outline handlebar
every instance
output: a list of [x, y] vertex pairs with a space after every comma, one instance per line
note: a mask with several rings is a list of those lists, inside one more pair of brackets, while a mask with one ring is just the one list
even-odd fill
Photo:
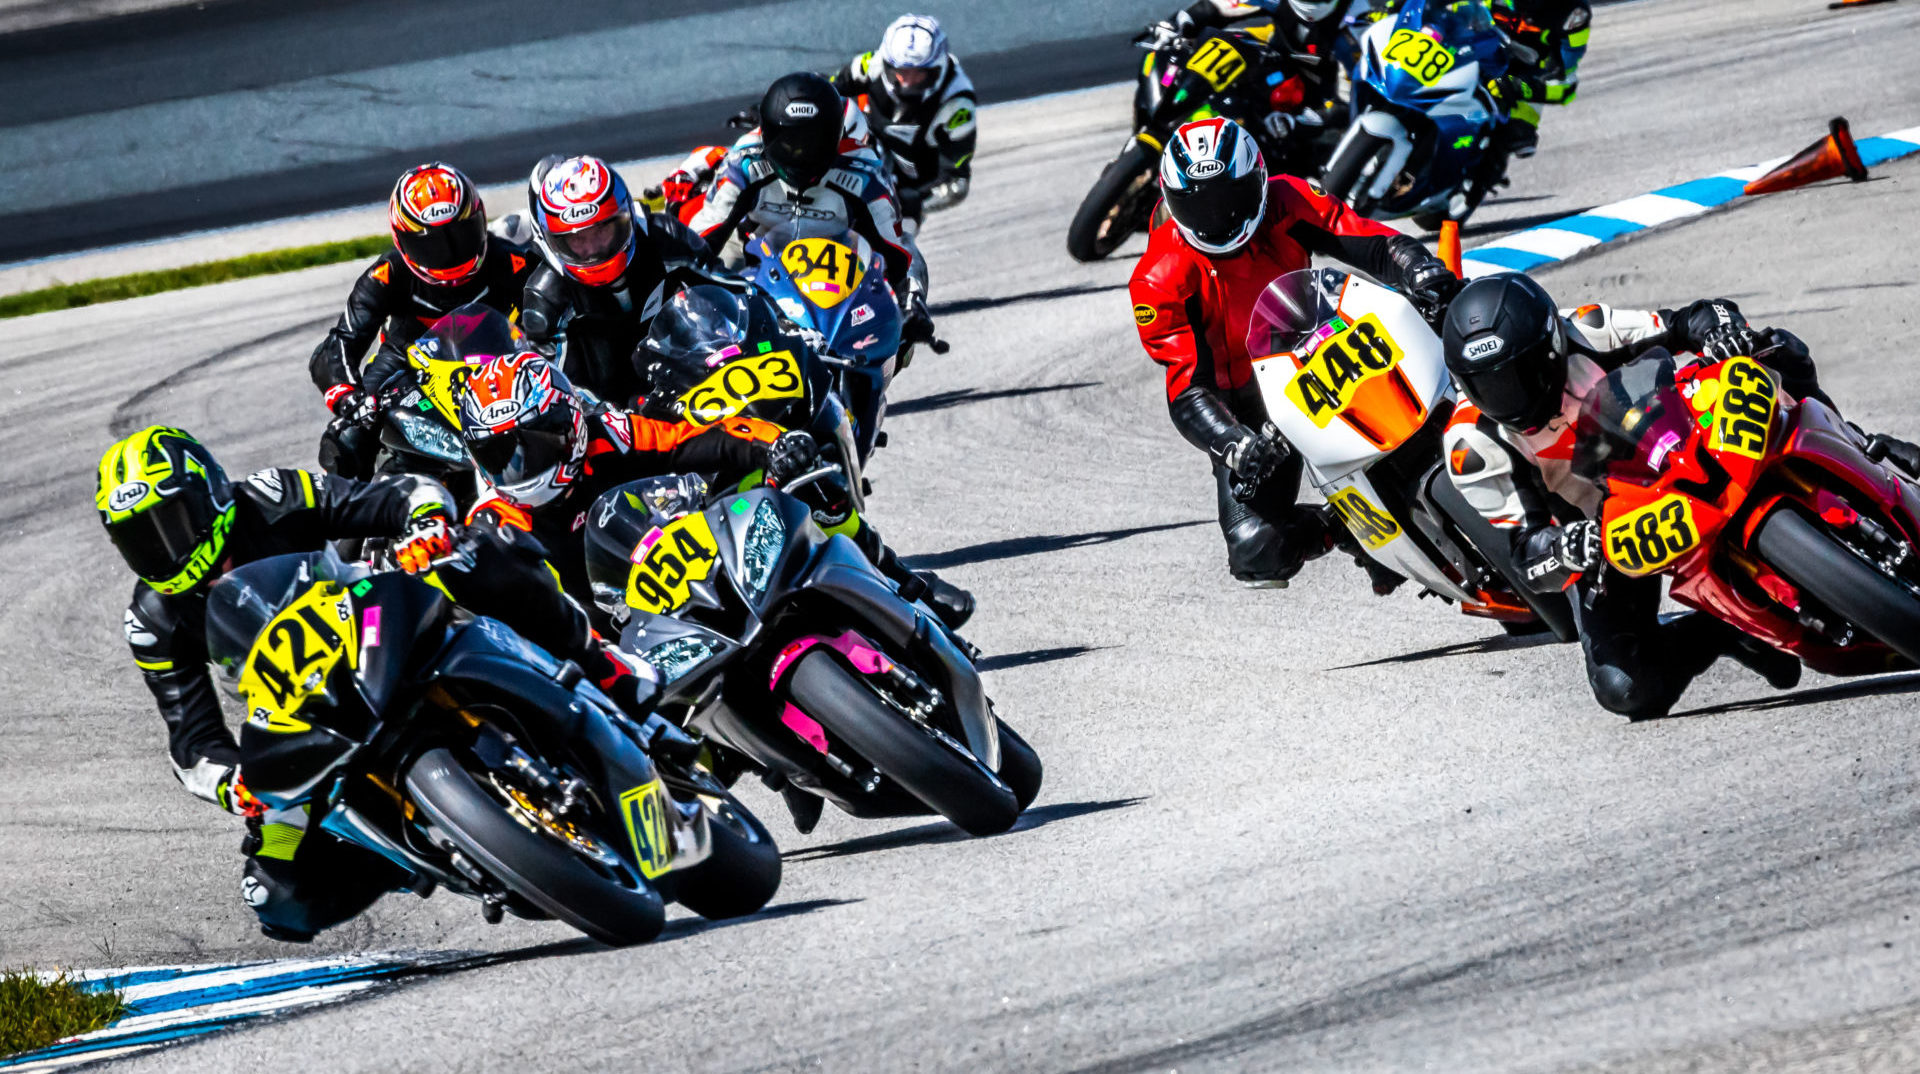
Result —
[[845, 471], [841, 464], [829, 463], [778, 486], [779, 491], [791, 493], [830, 476], [844, 475]]

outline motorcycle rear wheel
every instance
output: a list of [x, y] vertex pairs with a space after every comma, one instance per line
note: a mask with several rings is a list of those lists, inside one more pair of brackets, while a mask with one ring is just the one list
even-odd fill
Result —
[[1068, 253], [1078, 262], [1103, 261], [1145, 223], [1146, 207], [1139, 204], [1141, 198], [1151, 198], [1152, 179], [1159, 155], [1136, 138], [1107, 166], [1081, 203], [1070, 225], [1067, 238]]
[[820, 646], [802, 656], [790, 675], [792, 703], [823, 726], [831, 739], [840, 739], [917, 799], [974, 836], [1006, 832], [1017, 820], [1022, 809], [1014, 791], [975, 761], [959, 753], [889, 705]]
[[782, 873], [782, 858], [773, 838], [755, 816], [729, 797], [725, 816], [709, 808], [709, 828], [713, 843], [710, 857], [678, 877], [674, 893], [675, 901], [707, 919], [716, 920], [745, 916], [760, 911], [778, 890]]
[[1797, 587], [1813, 595], [1819, 602], [1916, 664], [1920, 666], [1920, 595], [1874, 566], [1796, 510], [1782, 508], [1763, 521], [1754, 542], [1764, 560]]
[[607, 875], [554, 838], [533, 830], [516, 820], [505, 804], [487, 791], [452, 751], [440, 747], [423, 753], [406, 772], [405, 783], [411, 799], [456, 848], [525, 900], [608, 946], [626, 946], [654, 940], [664, 926], [665, 910], [661, 895], [634, 877], [631, 886]]

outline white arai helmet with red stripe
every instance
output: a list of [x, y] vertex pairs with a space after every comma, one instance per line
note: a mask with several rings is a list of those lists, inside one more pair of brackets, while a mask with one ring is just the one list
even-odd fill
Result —
[[1268, 174], [1260, 151], [1251, 133], [1226, 118], [1211, 118], [1182, 124], [1168, 141], [1160, 162], [1159, 179], [1166, 206], [1182, 237], [1195, 248], [1210, 255], [1229, 255], [1247, 244], [1265, 217]]

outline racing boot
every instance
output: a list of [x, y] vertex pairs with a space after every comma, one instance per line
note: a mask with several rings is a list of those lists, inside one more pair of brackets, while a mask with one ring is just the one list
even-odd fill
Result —
[[977, 604], [970, 593], [942, 579], [930, 570], [908, 571], [908, 578], [899, 582], [899, 593], [905, 600], [925, 602], [950, 630], [957, 630], [971, 618]]
[[763, 784], [779, 793], [789, 810], [797, 831], [802, 835], [809, 834], [817, 824], [823, 812], [824, 800], [820, 797], [806, 792], [792, 785], [783, 774], [772, 772], [763, 772], [761, 777]]
[[1920, 446], [1883, 433], [1868, 435], [1865, 453], [1873, 461], [1890, 463], [1911, 478], [1920, 478]]

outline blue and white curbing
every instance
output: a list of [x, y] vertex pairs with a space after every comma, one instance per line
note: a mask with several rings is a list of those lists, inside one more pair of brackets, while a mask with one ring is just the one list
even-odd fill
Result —
[[111, 1026], [0, 1061], [0, 1070], [10, 1074], [59, 1070], [146, 1051], [264, 1017], [346, 1000], [401, 978], [473, 962], [471, 954], [442, 954], [423, 959], [386, 954], [223, 964], [84, 971], [70, 978], [79, 986], [92, 989], [118, 988], [131, 1009]]
[[[1733, 169], [1583, 212], [1503, 237], [1492, 244], [1466, 251], [1462, 259], [1463, 276], [1470, 277], [1510, 271], [1530, 272], [1562, 261], [1623, 237], [1710, 212], [1742, 197], [1745, 185], [1791, 158], [1782, 157], [1746, 167]], [[1863, 162], [1869, 167], [1920, 152], [1920, 127], [1913, 127], [1877, 137], [1859, 139], [1856, 144]]]

